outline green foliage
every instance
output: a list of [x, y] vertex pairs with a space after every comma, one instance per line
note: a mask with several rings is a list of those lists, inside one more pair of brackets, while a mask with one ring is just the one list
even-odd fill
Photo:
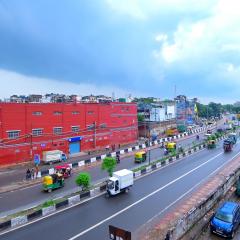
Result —
[[138, 119], [138, 122], [143, 122], [144, 120], [144, 116], [140, 114], [137, 115]]
[[89, 173], [87, 172], [83, 172], [81, 173], [76, 177], [75, 181], [77, 185], [82, 187], [82, 189], [88, 189], [88, 188], [90, 185], [91, 177]]
[[43, 208], [55, 205], [55, 204], [54, 200], [49, 200], [45, 202], [42, 204], [42, 206]]
[[113, 172], [116, 167], [116, 165], [117, 163], [115, 158], [109, 157], [107, 157], [103, 159], [102, 166], [101, 165], [102, 170], [106, 170], [111, 178], [111, 175], [112, 177]]

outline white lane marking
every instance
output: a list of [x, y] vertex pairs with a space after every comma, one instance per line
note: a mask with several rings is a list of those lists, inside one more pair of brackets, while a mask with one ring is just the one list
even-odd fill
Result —
[[[215, 156], [207, 161], [201, 164], [193, 169], [189, 171], [177, 178], [168, 183], [142, 198], [130, 205], [112, 215], [96, 224], [89, 228], [70, 238], [67, 240], [74, 240], [79, 237], [96, 228], [106, 222], [110, 220], [124, 212], [138, 204], [162, 190], [176, 182], [180, 180], [186, 176], [197, 170], [208, 163], [212, 161], [219, 156], [223, 154], [224, 153], [219, 153], [219, 154]], [[235, 157], [240, 154], [240, 153], [238, 153], [232, 158], [231, 159], [231, 160]]]
[[[29, 222], [25, 224], [19, 226], [11, 229], [4, 232], [0, 233], [0, 237], [1, 236], [14, 231], [27, 226], [39, 221], [40, 221], [54, 215], [58, 214], [62, 212], [67, 211], [67, 210], [82, 204], [85, 202], [89, 201], [98, 197], [105, 194], [104, 192], [95, 196], [78, 203], [79, 204], [72, 205], [74, 206], [69, 206], [65, 208], [58, 211], [52, 213], [43, 217], [37, 219]], [[150, 173], [148, 174], [146, 174], [141, 177], [135, 180], [137, 180], [141, 178], [150, 174], [152, 174]], [[234, 157], [229, 160], [230, 161], [238, 155], [237, 153]], [[160, 168], [154, 171], [153, 172], [157, 171], [163, 168]], [[215, 156], [215, 157], [219, 156], [221, 153]], [[176, 161], [172, 163], [176, 163], [178, 161]], [[223, 166], [226, 164], [221, 165]], [[164, 168], [168, 166], [163, 167]], [[202, 150], [204, 150], [203, 148]], [[198, 153], [197, 151], [196, 153]]]

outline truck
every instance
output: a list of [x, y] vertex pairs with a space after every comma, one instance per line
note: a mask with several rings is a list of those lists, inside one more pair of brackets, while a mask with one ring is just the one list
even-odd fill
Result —
[[59, 150], [52, 150], [50, 151], [44, 151], [43, 154], [43, 162], [46, 164], [51, 164], [55, 162], [59, 162], [64, 161], [67, 159], [66, 155], [63, 151]]
[[107, 197], [116, 195], [120, 193], [121, 192], [128, 192], [131, 186], [133, 186], [133, 171], [127, 169], [123, 169], [115, 172], [113, 172], [112, 178], [111, 176], [107, 182], [107, 186], [106, 188], [107, 190], [106, 195]]
[[235, 133], [229, 133], [228, 138], [226, 138], [234, 144], [236, 144], [237, 140], [237, 134]]

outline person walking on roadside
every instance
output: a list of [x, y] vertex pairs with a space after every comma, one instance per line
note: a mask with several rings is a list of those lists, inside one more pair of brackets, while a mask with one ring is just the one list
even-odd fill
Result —
[[29, 167], [26, 172], [26, 180], [29, 180], [31, 177], [31, 173]]
[[35, 172], [33, 168], [31, 170], [31, 178], [33, 181], [34, 177]]

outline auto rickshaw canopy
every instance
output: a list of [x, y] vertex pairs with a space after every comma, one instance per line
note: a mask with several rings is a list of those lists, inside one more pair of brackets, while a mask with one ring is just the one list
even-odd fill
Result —
[[43, 179], [43, 184], [48, 185], [49, 185], [53, 184], [53, 180], [51, 176], [49, 174], [48, 176], [44, 176]]
[[166, 144], [166, 148], [169, 149], [176, 149], [176, 143], [174, 142], [169, 142]]
[[135, 158], [143, 158], [144, 155], [146, 155], [146, 152], [144, 151], [140, 151], [135, 153]]

